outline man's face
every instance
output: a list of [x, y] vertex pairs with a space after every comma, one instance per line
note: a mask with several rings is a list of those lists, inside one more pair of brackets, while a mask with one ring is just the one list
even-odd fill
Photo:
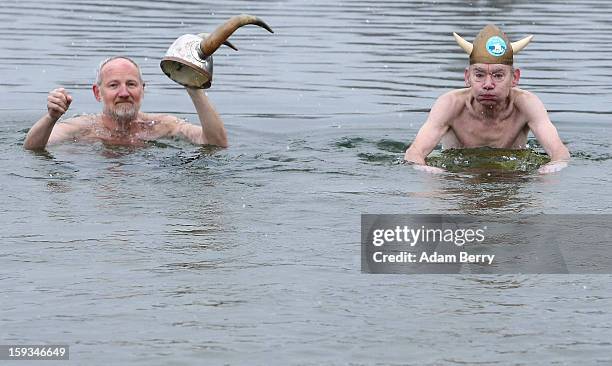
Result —
[[510, 93], [511, 89], [517, 85], [520, 77], [520, 69], [513, 69], [510, 65], [496, 64], [474, 64], [465, 70], [465, 80], [466, 86], [470, 87], [474, 99], [479, 103], [486, 106], [494, 106], [505, 102]]
[[144, 84], [140, 78], [138, 70], [134, 64], [127, 60], [119, 58], [111, 61], [104, 65], [100, 73], [101, 84], [93, 86], [94, 94], [97, 100], [103, 102], [103, 112], [114, 120], [121, 123], [129, 123], [136, 119], [139, 111], [144, 93]]

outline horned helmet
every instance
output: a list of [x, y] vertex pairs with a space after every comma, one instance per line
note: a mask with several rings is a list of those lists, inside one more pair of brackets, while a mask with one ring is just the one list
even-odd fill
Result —
[[513, 56], [518, 53], [531, 42], [533, 35], [528, 36], [516, 42], [511, 42], [505, 33], [493, 24], [488, 24], [477, 35], [473, 43], [468, 42], [456, 33], [452, 34], [459, 45], [469, 56], [470, 64], [482, 63], [485, 64], [498, 64], [513, 65]]
[[256, 25], [265, 29], [272, 33], [272, 29], [261, 19], [252, 15], [242, 14], [231, 18], [221, 25], [210, 34], [206, 33], [201, 33], [197, 35], [188, 34], [180, 37], [172, 44], [166, 53], [160, 64], [162, 70], [169, 78], [182, 85], [187, 87], [205, 89], [211, 87], [213, 72], [213, 53], [223, 44], [237, 51], [237, 48], [227, 40], [238, 28], [250, 24]]

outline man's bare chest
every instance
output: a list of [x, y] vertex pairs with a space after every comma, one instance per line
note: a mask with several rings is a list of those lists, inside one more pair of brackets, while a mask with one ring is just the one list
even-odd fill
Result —
[[147, 122], [145, 123], [140, 123], [128, 131], [122, 133], [112, 132], [99, 123], [95, 123], [83, 130], [79, 139], [91, 141], [100, 141], [106, 144], [133, 146], [141, 146], [147, 141], [153, 141], [167, 136], [169, 132], [169, 128], [165, 124], [156, 122]]
[[518, 113], [511, 113], [502, 118], [493, 119], [476, 118], [468, 112], [459, 115], [456, 119], [452, 121], [450, 127], [460, 145], [464, 147], [477, 147], [486, 146], [500, 148], [517, 148], [524, 147], [529, 129], [527, 120]]

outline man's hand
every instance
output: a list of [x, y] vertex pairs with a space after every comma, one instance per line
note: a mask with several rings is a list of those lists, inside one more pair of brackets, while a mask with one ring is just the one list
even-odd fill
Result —
[[440, 174], [445, 172], [445, 170], [440, 168], [426, 165], [415, 164], [411, 166], [416, 170], [417, 170], [432, 174]]
[[67, 111], [72, 101], [72, 96], [70, 96], [64, 88], [57, 88], [48, 93], [47, 102], [48, 113], [51, 118], [56, 121]]
[[538, 169], [538, 173], [543, 174], [548, 174], [560, 171], [568, 166], [568, 162], [566, 161], [552, 161], [542, 166]]
[[404, 163], [411, 166], [416, 170], [421, 171], [432, 174], [437, 174], [444, 173], [447, 172], [443, 169], [437, 167], [429, 166], [424, 163], [419, 163], [407, 160], [405, 160]]
[[[35, 123], [29, 131], [24, 142], [24, 148], [31, 150], [37, 150], [44, 149], [48, 143], [57, 121], [68, 109], [72, 101], [72, 97], [68, 94], [64, 88], [57, 88], [48, 93], [47, 104], [48, 112]], [[63, 122], [55, 130], [53, 141], [57, 142], [68, 139], [74, 133], [75, 127]]]

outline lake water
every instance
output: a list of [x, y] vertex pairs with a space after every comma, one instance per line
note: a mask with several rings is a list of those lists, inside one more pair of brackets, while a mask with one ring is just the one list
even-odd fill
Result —
[[[0, 214], [0, 339], [2, 344], [70, 344], [70, 364], [96, 365], [297, 364], [489, 365], [612, 364], [611, 276], [605, 275], [403, 276], [360, 273], [360, 214], [365, 213], [544, 214], [611, 213], [612, 146], [610, 94], [612, 90], [612, 3], [593, 1], [428, 1], [424, 2], [308, 1], [74, 1], [4, 0], [0, 12], [0, 187], [3, 199]], [[534, 33], [535, 41], [514, 59], [522, 71], [521, 87], [539, 94], [573, 157], [570, 167], [554, 175], [449, 173], [432, 177], [400, 164], [405, 144], [411, 142], [437, 95], [462, 86], [467, 58], [450, 36], [454, 30], [470, 41], [489, 20], [501, 26], [513, 41]], [[215, 54], [215, 80], [209, 95], [227, 125], [231, 148], [224, 150], [202, 148], [175, 141], [163, 141], [138, 150], [71, 143], [52, 147], [45, 153], [31, 153], [21, 147], [28, 128], [46, 111], [46, 93], [62, 85], [75, 97], [69, 115], [101, 111], [90, 90], [98, 62], [109, 56], [126, 53], [141, 64], [146, 82], [145, 111], [174, 113], [198, 121], [186, 92], [163, 75], [158, 64], [168, 46], [181, 34], [210, 31], [227, 18], [241, 12], [261, 16], [275, 31], [274, 35], [252, 26], [239, 29], [231, 39], [240, 51], [223, 48]]]

